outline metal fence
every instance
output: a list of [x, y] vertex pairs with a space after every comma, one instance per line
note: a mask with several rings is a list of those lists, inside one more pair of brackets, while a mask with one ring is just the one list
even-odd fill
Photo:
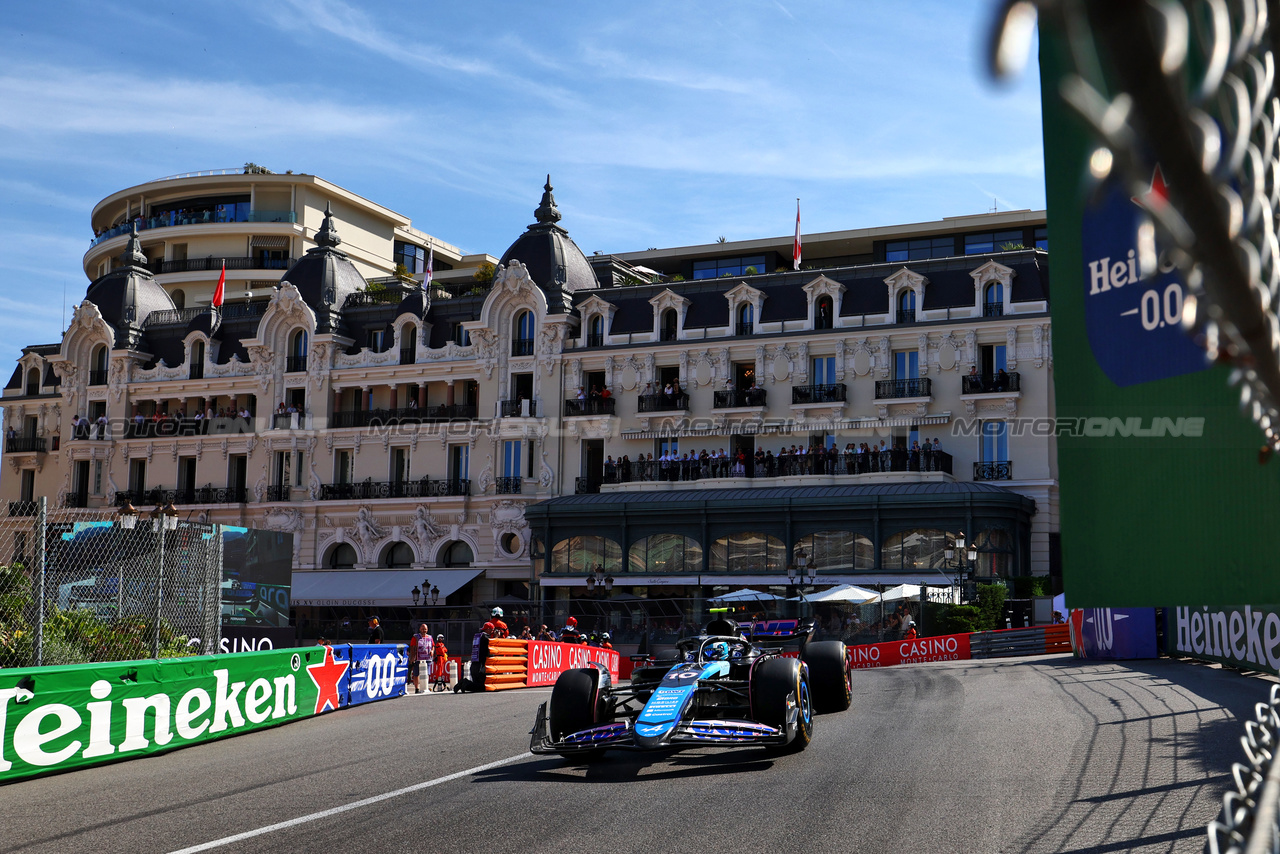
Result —
[[1208, 837], [1206, 851], [1212, 854], [1261, 854], [1265, 852], [1280, 852], [1280, 764], [1275, 761], [1277, 748], [1280, 743], [1280, 685], [1272, 685], [1269, 702], [1255, 704], [1255, 720], [1247, 721], [1241, 742], [1248, 764], [1234, 763], [1232, 770], [1234, 787], [1224, 795], [1221, 816], [1207, 825]]
[[128, 529], [114, 509], [50, 509], [46, 497], [33, 501], [34, 513], [0, 517], [0, 668], [176, 657], [217, 652], [220, 637], [222, 544], [216, 527], [172, 521], [168, 530], [161, 519], [143, 515]]

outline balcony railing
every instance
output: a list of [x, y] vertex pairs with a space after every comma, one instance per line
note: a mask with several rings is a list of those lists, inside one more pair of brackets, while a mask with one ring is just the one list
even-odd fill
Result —
[[525, 356], [532, 355], [534, 351], [534, 339], [513, 339], [511, 356]]
[[1020, 391], [1020, 374], [1016, 372], [1001, 372], [994, 374], [970, 374], [962, 377], [962, 394], [968, 394], [1014, 392]]
[[384, 287], [380, 289], [360, 291], [349, 295], [343, 304], [343, 308], [355, 308], [366, 306], [398, 305], [409, 292], [403, 287]]
[[911, 324], [916, 322], [916, 309], [899, 309], [897, 312], [896, 322], [899, 324]]
[[604, 344], [604, 338], [603, 334], [592, 334], [588, 333], [586, 346], [591, 347], [602, 347]]
[[[163, 418], [156, 420], [144, 417], [130, 421], [122, 430], [115, 426], [111, 426], [111, 433], [117, 435], [123, 431], [123, 438], [129, 439], [248, 433], [256, 432], [253, 418], [232, 418], [228, 417], [207, 419], [185, 418]], [[87, 438], [93, 438], [91, 434]]]
[[9, 517], [27, 517], [36, 516], [38, 512], [38, 502], [29, 500], [27, 501], [13, 501], [9, 502]]
[[306, 356], [288, 356], [286, 359], [286, 372], [293, 373], [297, 373], [306, 372], [307, 368], [307, 360]]
[[415, 363], [416, 359], [416, 349], [413, 347], [402, 347], [400, 351], [400, 365], [411, 365]]
[[590, 398], [581, 400], [571, 399], [564, 401], [564, 416], [568, 417], [575, 416], [597, 416], [606, 415], [611, 416], [616, 414], [616, 402], [614, 398]]
[[931, 378], [914, 378], [912, 379], [882, 380], [875, 383], [875, 399], [909, 398], [926, 397], [931, 396]]
[[82, 509], [88, 507], [88, 492], [69, 492], [64, 496], [63, 507], [70, 508]]
[[500, 401], [500, 417], [538, 417], [536, 400], [531, 400], [525, 399]]
[[11, 437], [6, 439], [5, 446], [6, 453], [45, 453], [47, 446], [47, 439], [39, 437]]
[[675, 341], [678, 337], [678, 330], [675, 328], [662, 328], [660, 331], [660, 341]]
[[[211, 310], [207, 307], [191, 307], [180, 309], [153, 311], [148, 314], [143, 325], [147, 328], [155, 326], [186, 325], [199, 315]], [[266, 301], [226, 303], [218, 310], [223, 321], [256, 318], [264, 314], [269, 303]]]
[[88, 382], [90, 386], [99, 386], [108, 384], [108, 371], [104, 370], [90, 370]]
[[753, 322], [738, 322], [735, 331], [737, 336], [748, 336], [753, 334], [754, 325]]
[[522, 477], [499, 477], [495, 479], [495, 492], [498, 494], [520, 494], [522, 490]]
[[689, 409], [689, 394], [681, 392], [677, 394], [669, 394], [661, 393], [638, 396], [638, 412], [682, 411]]
[[338, 428], [388, 426], [462, 420], [474, 420], [477, 416], [477, 406], [468, 404], [433, 405], [424, 408], [414, 407], [387, 409], [344, 411], [336, 412], [330, 418], [330, 428]]
[[974, 462], [973, 467], [973, 481], [1012, 480], [1012, 461], [989, 461], [987, 462]]
[[601, 482], [600, 478], [584, 477], [577, 477], [575, 480], [575, 494], [592, 494], [599, 493]]
[[714, 392], [713, 409], [762, 407], [766, 405], [766, 393], [764, 389], [755, 388], [753, 389], [723, 390]]
[[320, 500], [367, 500], [389, 498], [422, 498], [433, 497], [462, 496], [470, 494], [470, 479], [450, 479], [444, 480], [423, 478], [418, 480], [407, 480], [383, 482], [369, 481], [329, 484], [321, 485]]
[[690, 481], [711, 478], [763, 478], [809, 476], [858, 475], [894, 472], [941, 472], [949, 475], [953, 473], [953, 460], [950, 454], [940, 450], [927, 449], [887, 448], [859, 453], [848, 451], [816, 451], [803, 454], [784, 453], [775, 455], [770, 451], [755, 457], [734, 458], [696, 455], [686, 459], [621, 461], [605, 465], [603, 484], [651, 481]]
[[153, 274], [177, 273], [199, 271], [220, 271], [224, 266], [228, 270], [288, 270], [298, 259], [290, 258], [271, 259], [258, 255], [243, 257], [208, 257], [151, 262], [148, 266]]
[[273, 429], [299, 429], [302, 423], [304, 417], [302, 413], [295, 412], [273, 413], [272, 420]]
[[204, 365], [203, 361], [198, 361], [196, 362], [192, 362], [189, 366], [189, 379], [194, 380], [204, 379]]
[[123, 506], [126, 502], [138, 506], [154, 505], [161, 506], [171, 502], [176, 505], [203, 504], [222, 504], [245, 503], [247, 499], [247, 491], [245, 487], [214, 487], [210, 485], [205, 487], [195, 487], [180, 489], [155, 488], [141, 491], [125, 490], [116, 492], [113, 501], [116, 506]]
[[291, 486], [287, 484], [275, 484], [267, 487], [265, 500], [269, 502], [286, 502], [290, 500], [291, 494]]
[[997, 303], [985, 303], [983, 307], [983, 317], [1000, 317], [1004, 315], [1003, 307], [1003, 303]]
[[117, 236], [131, 232], [132, 226], [136, 223], [139, 231], [165, 227], [235, 222], [282, 223], [296, 223], [296, 214], [292, 211], [259, 210], [255, 211], [245, 211], [238, 204], [227, 207], [214, 210], [181, 213], [173, 211], [150, 217], [141, 218], [119, 225], [100, 233], [91, 240], [91, 247]]
[[798, 404], [846, 402], [847, 398], [846, 386], [842, 384], [817, 384], [819, 385], [797, 386], [792, 388], [792, 404]]

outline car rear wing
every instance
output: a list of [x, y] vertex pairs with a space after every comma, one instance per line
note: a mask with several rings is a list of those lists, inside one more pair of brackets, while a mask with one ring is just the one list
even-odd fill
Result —
[[758, 646], [784, 648], [792, 646], [801, 647], [811, 639], [814, 628], [813, 620], [781, 619], [772, 620], [742, 621], [737, 622], [744, 637]]

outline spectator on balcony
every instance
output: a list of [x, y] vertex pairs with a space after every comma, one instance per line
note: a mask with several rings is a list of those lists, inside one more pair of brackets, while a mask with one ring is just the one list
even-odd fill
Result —
[[601, 391], [600, 396], [602, 400], [606, 400], [610, 399], [612, 395], [611, 392], [606, 385]]
[[667, 383], [664, 388], [664, 393], [668, 399], [671, 399], [674, 393], [673, 388], [671, 383]]
[[607, 458], [604, 464], [604, 474], [605, 482], [612, 483], [616, 482], [617, 470], [617, 466], [611, 454]]
[[1005, 369], [1001, 367], [995, 379], [995, 391], [1000, 392], [1008, 391], [1009, 377]]
[[733, 379], [730, 377], [726, 379], [725, 386], [726, 391], [731, 392], [735, 391], [735, 384]]
[[973, 364], [967, 378], [969, 387], [968, 392], [979, 392], [983, 391], [983, 381], [981, 375], [979, 375], [977, 366]]
[[620, 482], [631, 482], [631, 462], [628, 455], [624, 454], [619, 464]]
[[108, 419], [104, 412], [98, 417], [96, 426], [98, 438], [104, 439], [108, 438]]
[[747, 392], [747, 396], [749, 405], [756, 406], [764, 405], [764, 392], [754, 381]]
[[277, 414], [286, 414], [286, 404], [282, 401], [278, 406], [277, 410]]
[[590, 388], [589, 399], [593, 401], [600, 399], [600, 391], [598, 386], [594, 385]]

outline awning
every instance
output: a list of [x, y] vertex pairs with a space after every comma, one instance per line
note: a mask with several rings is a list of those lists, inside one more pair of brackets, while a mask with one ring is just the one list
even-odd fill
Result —
[[[296, 606], [333, 606], [404, 607], [413, 605], [412, 591], [415, 586], [421, 589], [424, 578], [430, 581], [430, 586], [439, 588], [438, 598], [441, 602], [483, 571], [470, 568], [450, 570], [427, 569], [423, 570], [295, 570], [292, 575], [291, 605]], [[430, 604], [429, 592], [424, 599]]]
[[265, 249], [288, 249], [292, 238], [288, 235], [253, 235], [251, 238], [251, 247]]
[[[725, 575], [674, 574], [661, 576], [621, 573], [614, 576], [615, 589], [636, 586], [654, 587], [691, 585], [740, 587], [746, 585], [760, 585], [778, 587], [786, 587], [789, 583], [784, 574], [762, 575], [739, 574]], [[896, 573], [877, 573], [854, 575], [823, 575], [818, 578], [817, 586], [824, 587], [830, 585], [897, 585], [905, 583], [918, 584], [922, 582], [929, 586], [945, 586], [950, 583], [950, 579], [934, 570], [932, 579], [928, 570], [906, 574]], [[543, 574], [538, 579], [538, 583], [542, 588], [563, 587], [586, 587], [585, 577], [561, 577], [550, 574]]]

